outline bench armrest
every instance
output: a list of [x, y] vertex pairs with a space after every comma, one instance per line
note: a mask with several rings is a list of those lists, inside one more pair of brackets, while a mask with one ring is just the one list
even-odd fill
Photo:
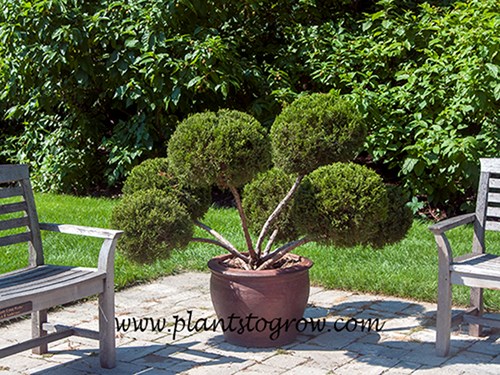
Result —
[[123, 231], [82, 226], [64, 224], [40, 223], [40, 229], [50, 231], [62, 233], [88, 236], [105, 239], [99, 254], [98, 269], [104, 271], [113, 278], [114, 274], [114, 256], [118, 238], [123, 234]]
[[73, 225], [65, 224], [40, 223], [40, 229], [50, 231], [70, 234], [81, 235], [99, 238], [108, 239], [112, 239], [121, 235], [123, 231], [90, 227]]
[[439, 264], [440, 274], [446, 271], [453, 260], [452, 248], [445, 234], [446, 231], [475, 221], [476, 217], [474, 213], [471, 213], [458, 216], [444, 220], [429, 227], [429, 230], [433, 232], [438, 249]]
[[469, 213], [444, 220], [432, 225], [428, 229], [436, 235], [442, 234], [444, 232], [462, 225], [468, 224], [474, 222], [476, 217], [474, 213]]

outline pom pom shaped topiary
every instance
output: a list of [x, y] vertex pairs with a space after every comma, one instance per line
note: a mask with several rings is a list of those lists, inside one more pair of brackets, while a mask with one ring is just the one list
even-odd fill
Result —
[[[248, 270], [258, 270], [285, 267], [290, 264], [284, 257], [296, 248], [312, 241], [346, 247], [362, 244], [371, 244], [377, 247], [400, 240], [410, 227], [412, 217], [399, 190], [385, 186], [380, 176], [366, 167], [351, 163], [364, 141], [365, 129], [355, 105], [334, 93], [304, 96], [285, 108], [273, 124], [270, 135], [252, 116], [233, 110], [223, 110], [194, 114], [179, 124], [168, 144], [168, 159], [148, 160], [134, 169], [124, 185], [124, 200], [114, 209], [113, 225], [126, 231], [120, 247], [132, 258], [143, 261], [167, 256], [172, 249], [184, 247], [190, 240], [219, 246], [233, 255], [232, 265]], [[215, 185], [230, 190], [237, 208], [245, 241], [245, 249], [238, 248], [213, 228], [197, 220], [208, 209], [208, 196], [197, 192], [194, 187], [202, 189]], [[192, 237], [194, 225], [212, 237]], [[243, 186], [243, 201], [238, 190]], [[271, 159], [276, 163], [271, 170]], [[255, 241], [250, 232], [257, 235]]]
[[[262, 227], [267, 219], [293, 184], [295, 179], [294, 177], [277, 168], [274, 168], [260, 174], [249, 184], [245, 186], [243, 197], [243, 205], [248, 218], [250, 228], [255, 234], [259, 234]], [[290, 241], [296, 239], [299, 234], [294, 219], [290, 216], [294, 205], [288, 205], [280, 214], [270, 229], [272, 231], [278, 229], [277, 241]]]
[[171, 190], [171, 187], [176, 184], [171, 182], [173, 178], [172, 176], [168, 174], [168, 158], [154, 158], [152, 159], [147, 159], [140, 164], [133, 168], [130, 174], [127, 178], [122, 189], [123, 194], [129, 195], [137, 191], [151, 189], [157, 189], [167, 191]]
[[187, 246], [193, 235], [193, 226], [191, 218], [187, 210], [175, 194], [170, 194], [158, 189], [138, 191], [129, 195], [125, 195], [121, 202], [114, 208], [112, 216], [112, 225], [125, 231], [119, 243], [119, 250], [123, 251], [129, 258], [141, 263], [154, 261], [159, 258], [166, 258], [173, 249], [181, 249]]
[[356, 109], [354, 104], [341, 97], [335, 91], [327, 94], [314, 94], [301, 97], [285, 108], [277, 118], [272, 126], [270, 135], [272, 142], [274, 164], [289, 173], [296, 173], [302, 175], [309, 173], [321, 166], [330, 164], [334, 162], [344, 162], [353, 160], [365, 140], [365, 128], [361, 120], [361, 116]]
[[270, 143], [267, 132], [256, 119], [249, 115], [235, 110], [220, 110], [216, 113], [208, 112], [194, 114], [179, 124], [168, 145], [168, 155], [172, 172], [185, 180], [198, 186], [217, 185], [222, 188], [235, 187], [240, 187], [252, 180], [258, 173], [265, 170], [269, 167], [271, 158]]
[[379, 224], [387, 218], [387, 207], [388, 203], [386, 189], [380, 176], [373, 171], [365, 167], [351, 163], [335, 163], [331, 165], [321, 167], [310, 174], [303, 182], [298, 192], [296, 200], [297, 210], [296, 222], [298, 227], [318, 242], [344, 247], [349, 247], [359, 244], [367, 244], [372, 240], [379, 228]]
[[182, 203], [183, 203], [193, 219], [201, 218], [209, 209], [211, 201], [210, 188], [206, 187], [200, 187], [194, 188], [185, 183], [181, 183], [169, 171], [168, 162], [168, 158], [156, 158], [146, 160], [134, 168], [126, 180], [122, 191], [125, 195], [129, 195], [139, 191], [151, 189], [158, 189], [170, 193], [176, 194]]
[[411, 209], [406, 204], [406, 200], [400, 188], [396, 186], [387, 186], [388, 206], [388, 214], [385, 220], [381, 221], [379, 224], [378, 229], [370, 242], [375, 247], [382, 247], [386, 245], [395, 243], [403, 239], [413, 223], [413, 215]]

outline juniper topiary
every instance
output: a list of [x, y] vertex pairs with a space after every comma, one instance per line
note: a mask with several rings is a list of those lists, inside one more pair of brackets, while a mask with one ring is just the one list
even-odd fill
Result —
[[294, 173], [304, 175], [313, 171], [322, 165], [326, 165], [336, 162], [345, 162], [353, 160], [364, 142], [365, 136], [365, 129], [361, 117], [354, 104], [341, 97], [335, 91], [327, 94], [318, 93], [301, 97], [285, 108], [277, 117], [271, 129], [271, 134], [274, 164], [289, 173]]
[[[249, 221], [249, 227], [257, 236], [265, 222], [293, 184], [295, 179], [293, 175], [286, 174], [282, 169], [274, 168], [258, 175], [252, 182], [245, 186], [243, 197], [243, 205]], [[299, 234], [295, 224], [295, 220], [292, 216], [293, 205], [288, 205], [275, 221], [270, 229], [271, 231], [278, 230], [276, 240], [280, 242], [285, 240], [290, 241], [296, 239]]]
[[207, 112], [194, 114], [179, 124], [168, 145], [168, 152], [171, 170], [175, 174], [197, 186], [217, 185], [226, 189], [230, 186], [240, 187], [251, 181], [258, 173], [265, 170], [270, 166], [271, 154], [270, 143], [266, 129], [255, 119], [250, 115], [234, 110], [221, 110], [217, 112]]
[[406, 199], [401, 190], [398, 186], [386, 186], [388, 200], [388, 214], [385, 220], [379, 221], [378, 228], [370, 242], [375, 247], [381, 247], [398, 242], [403, 239], [408, 231], [411, 227], [413, 219], [413, 215], [411, 209], [406, 204]]
[[343, 247], [349, 247], [359, 244], [368, 244], [378, 231], [380, 222], [386, 220], [388, 201], [386, 188], [380, 176], [375, 172], [363, 166], [352, 163], [335, 163], [317, 169], [308, 176], [299, 189], [296, 200], [297, 210], [296, 223], [299, 228], [317, 241]]
[[[365, 129], [355, 105], [336, 93], [314, 94], [300, 98], [284, 109], [272, 126], [270, 133], [250, 115], [232, 110], [194, 114], [179, 124], [168, 145], [168, 166], [164, 159], [148, 162], [134, 170], [125, 186], [125, 198], [114, 217], [116, 226], [125, 228], [125, 245], [133, 258], [159, 256], [175, 247], [182, 248], [192, 233], [192, 227], [187, 226], [186, 215], [196, 225], [215, 238], [192, 238], [190, 240], [218, 245], [231, 253], [247, 269], [266, 269], [278, 264], [281, 258], [297, 247], [311, 241], [345, 247], [361, 244], [379, 246], [401, 240], [411, 224], [411, 217], [400, 192], [385, 185], [379, 175], [366, 167], [352, 163], [364, 141]], [[212, 184], [231, 191], [240, 217], [247, 249], [238, 249], [216, 231], [187, 213], [192, 196], [179, 194], [195, 187], [206, 187]], [[157, 197], [143, 191], [151, 185], [163, 194]], [[163, 239], [170, 244], [164, 247], [153, 245], [156, 241]], [[243, 202], [238, 193], [243, 187], [244, 197]], [[150, 229], [153, 239], [150, 243], [147, 234]], [[251, 237], [250, 230], [257, 235], [256, 241]], [[119, 224], [131, 217], [130, 223]], [[173, 236], [173, 229], [180, 231]]]
[[183, 203], [193, 219], [201, 218], [208, 211], [211, 202], [210, 187], [193, 187], [186, 183], [181, 182], [170, 172], [167, 158], [154, 158], [146, 160], [134, 168], [126, 180], [122, 191], [125, 195], [129, 195], [139, 191], [151, 189], [158, 189], [169, 193], [171, 192], [177, 195], [181, 202]]
[[126, 195], [114, 209], [112, 215], [112, 226], [124, 230], [124, 234], [119, 243], [119, 250], [124, 252], [126, 256], [135, 261], [144, 263], [167, 257], [173, 249], [181, 249], [187, 246], [193, 235], [193, 224], [189, 213], [176, 194], [170, 193], [157, 189], [151, 189], [137, 191], [131, 194]]

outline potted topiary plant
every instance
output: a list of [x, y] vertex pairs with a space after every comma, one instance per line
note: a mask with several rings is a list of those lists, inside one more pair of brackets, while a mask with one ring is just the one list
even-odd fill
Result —
[[[309, 294], [309, 269], [313, 262], [290, 252], [309, 241], [330, 245], [349, 246], [360, 244], [380, 246], [401, 240], [411, 225], [411, 214], [397, 188], [386, 186], [379, 175], [366, 167], [352, 163], [364, 142], [365, 128], [354, 105], [336, 93], [327, 94], [314, 94], [301, 97], [284, 109], [274, 122], [269, 132], [250, 115], [232, 110], [194, 114], [179, 124], [168, 144], [168, 158], [148, 161], [135, 168], [124, 186], [124, 198], [114, 211], [113, 223], [126, 231], [120, 248], [133, 258], [142, 261], [168, 255], [170, 249], [183, 247], [190, 241], [204, 242], [224, 248], [228, 253], [210, 260], [212, 301], [218, 317], [224, 320], [226, 341], [243, 346], [280, 346], [293, 341], [297, 335], [296, 322], [302, 318]], [[200, 221], [208, 207], [209, 188], [215, 185], [232, 193], [241, 221], [246, 247], [239, 250], [221, 234]], [[193, 238], [193, 224], [210, 234], [211, 238]]]

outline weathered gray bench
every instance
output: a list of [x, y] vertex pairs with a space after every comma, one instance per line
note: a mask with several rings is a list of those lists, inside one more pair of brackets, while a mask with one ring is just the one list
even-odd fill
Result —
[[[73, 335], [81, 336], [99, 340], [101, 366], [105, 368], [113, 368], [115, 364], [114, 289], [114, 254], [117, 241], [122, 232], [120, 231], [77, 226], [39, 223], [29, 177], [28, 167], [24, 165], [0, 165], [0, 246], [28, 242], [30, 266], [0, 275], [0, 322], [24, 314], [31, 313], [32, 323], [32, 338], [24, 342], [0, 349], [0, 358], [29, 349], [38, 354], [47, 353], [49, 343]], [[97, 269], [52, 265], [44, 263], [40, 230], [89, 236], [105, 239], [99, 254]], [[49, 324], [47, 320], [47, 308], [78, 300], [95, 294], [99, 294], [99, 332], [67, 326]]]
[[[450, 336], [451, 326], [462, 321], [469, 323], [469, 333], [474, 336], [479, 336], [481, 332], [481, 326], [500, 327], [500, 320], [482, 317], [483, 313], [483, 289], [500, 289], [500, 256], [486, 253], [485, 233], [487, 230], [500, 231], [500, 158], [493, 159], [481, 159], [481, 172], [475, 213], [467, 214], [448, 219], [433, 225], [429, 228], [434, 234], [438, 248], [439, 262], [438, 299], [436, 349], [438, 355], [444, 356], [448, 355], [450, 347]], [[471, 253], [458, 257], [453, 257], [451, 246], [444, 232], [468, 223], [474, 224], [474, 231]], [[452, 320], [451, 312], [452, 304], [451, 284], [464, 285], [471, 288], [470, 297], [471, 308], [463, 313], [458, 315]]]

